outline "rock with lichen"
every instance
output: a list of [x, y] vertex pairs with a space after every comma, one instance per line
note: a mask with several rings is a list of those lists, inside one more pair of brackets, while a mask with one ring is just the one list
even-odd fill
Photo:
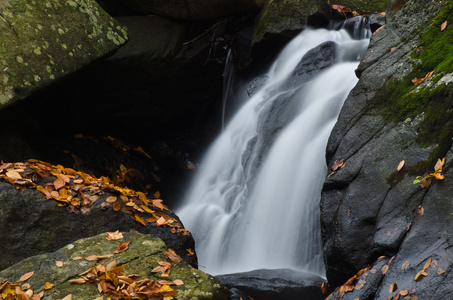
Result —
[[0, 3], [0, 66], [2, 70], [0, 74], [0, 108], [17, 101], [37, 92], [44, 87], [82, 68], [97, 59], [111, 53], [127, 41], [127, 34], [124, 28], [116, 21], [102, 10], [94, 0], [49, 0], [45, 2], [20, 0], [7, 0]]
[[[8, 281], [10, 286], [18, 282], [24, 274], [34, 272], [31, 277], [19, 283], [23, 291], [32, 290], [28, 293], [38, 294], [44, 292], [43, 299], [62, 299], [70, 294], [73, 299], [93, 299], [101, 297], [109, 297], [115, 299], [125, 299], [132, 296], [136, 299], [148, 299], [148, 295], [169, 299], [218, 299], [229, 299], [229, 293], [225, 286], [212, 276], [191, 267], [185, 262], [176, 262], [177, 258], [170, 256], [168, 249], [163, 241], [143, 234], [133, 233], [122, 233], [122, 238], [115, 240], [106, 240], [106, 232], [92, 237], [75, 241], [54, 252], [30, 257], [0, 272], [0, 282]], [[0, 286], [1, 294], [7, 294], [7, 284]], [[164, 271], [158, 267], [165, 264]], [[20, 293], [17, 287], [13, 293]], [[79, 276], [89, 270], [91, 271]], [[101, 256], [109, 258], [99, 258]]]

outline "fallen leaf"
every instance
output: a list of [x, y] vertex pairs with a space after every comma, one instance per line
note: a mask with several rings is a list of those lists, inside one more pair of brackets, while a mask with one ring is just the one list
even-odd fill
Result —
[[405, 160], [402, 160], [399, 164], [397, 168], [397, 171], [399, 171], [403, 168], [405, 164]]
[[444, 31], [446, 29], [448, 22], [447, 24], [447, 20], [445, 21], [441, 24], [440, 30], [441, 28], [441, 31]]
[[62, 299], [63, 300], [72, 300], [72, 294], [69, 294]]
[[389, 268], [389, 265], [384, 265], [382, 268], [382, 273], [384, 276], [387, 272]]
[[446, 271], [446, 270], [442, 268], [438, 268], [437, 270], [437, 274], [440, 275], [444, 274]]
[[336, 10], [341, 13], [344, 11], [342, 10], [346, 8], [346, 6], [344, 5], [338, 5], [334, 4], [336, 5], [332, 5], [332, 7], [335, 11]]
[[417, 281], [428, 275], [426, 271], [422, 270], [423, 271], [420, 271], [415, 275], [414, 280]]
[[118, 230], [114, 232], [107, 232], [106, 239], [109, 240], [118, 240], [123, 238], [123, 234], [118, 231], [120, 230]]
[[116, 201], [117, 199], [117, 197], [115, 196], [110, 196], [106, 198], [105, 202], [112, 203]]
[[327, 286], [325, 282], [324, 281], [321, 285], [321, 292], [322, 294], [326, 294], [327, 292]]
[[63, 262], [61, 261], [56, 261], [56, 266], [61, 268], [62, 266], [63, 268]]
[[74, 284], [83, 284], [87, 282], [88, 282], [88, 280], [84, 278], [78, 278], [69, 280], [67, 281]]
[[118, 245], [117, 249], [113, 252], [114, 254], [121, 253], [127, 250], [130, 243], [131, 242], [126, 242], [128, 243], [123, 243], [119, 245]]
[[47, 282], [46, 282], [43, 287], [45, 290], [52, 289], [54, 285], [54, 284]]
[[17, 171], [8, 171], [7, 173], [6, 171], [6, 176], [14, 180], [18, 180], [23, 178], [22, 177]]
[[365, 280], [361, 279], [360, 278], [356, 284], [355, 284], [354, 288], [355, 290], [359, 290], [363, 288], [365, 286], [366, 282]]
[[31, 285], [28, 283], [24, 283], [23, 285], [22, 283], [21, 289], [23, 290], [27, 290], [31, 288]]
[[396, 283], [394, 282], [390, 284], [389, 289], [389, 294], [392, 294], [396, 289]]
[[184, 282], [182, 280], [178, 279], [174, 280], [173, 279], [173, 283], [178, 286], [183, 285], [184, 285]]
[[445, 156], [442, 160], [438, 158], [438, 160], [434, 168], [434, 169], [436, 173], [438, 172], [442, 172], [443, 165], [445, 164]]
[[377, 273], [377, 269], [374, 269], [374, 268], [370, 270], [370, 273], [374, 274]]
[[65, 186], [65, 182], [63, 178], [60, 177], [56, 179], [53, 184], [54, 184], [55, 189], [59, 190], [61, 188]]
[[424, 265], [423, 270], [425, 271], [430, 265], [432, 261], [431, 256]]
[[410, 265], [409, 261], [407, 259], [402, 265], [402, 269], [403, 271], [407, 270], [407, 269]]
[[333, 166], [332, 167], [332, 171], [334, 172], [341, 168], [343, 166], [344, 162], [345, 159], [343, 158], [335, 161]]
[[80, 260], [84, 258], [81, 256], [75, 256], [77, 257], [73, 257], [70, 259], [75, 260]]
[[391, 47], [390, 51], [391, 53], [395, 51], [397, 47]]
[[405, 296], [409, 294], [409, 291], [406, 289], [402, 289], [404, 290], [399, 291], [399, 293], [401, 296]]
[[113, 203], [113, 210], [115, 211], [119, 211], [121, 208], [121, 204], [120, 202], [117, 202]]
[[432, 260], [431, 265], [430, 266], [434, 268], [436, 268], [438, 265], [438, 261], [436, 260]]
[[164, 257], [165, 255], [170, 261], [175, 262], [181, 263], [183, 260], [180, 256], [176, 254], [174, 250], [172, 248], [168, 248], [168, 251], [164, 253]]
[[154, 198], [159, 199], [160, 197], [161, 196], [159, 191], [156, 191], [154, 194]]
[[27, 280], [32, 276], [33, 276], [34, 272], [34, 271], [26, 273], [25, 274], [21, 276], [18, 282], [26, 281]]
[[426, 74], [424, 78], [420, 78], [414, 77], [416, 78], [412, 79], [413, 84], [416, 85], [420, 84], [433, 75], [434, 71], [431, 71]]
[[192, 249], [186, 249], [187, 253], [188, 251], [188, 256], [193, 256], [194, 255], [194, 251], [193, 253]]
[[420, 180], [420, 184], [421, 188], [428, 188], [431, 184], [432, 181], [430, 177], [428, 176]]
[[431, 173], [430, 175], [436, 179], [438, 180], [442, 180], [444, 179], [444, 175], [440, 173]]

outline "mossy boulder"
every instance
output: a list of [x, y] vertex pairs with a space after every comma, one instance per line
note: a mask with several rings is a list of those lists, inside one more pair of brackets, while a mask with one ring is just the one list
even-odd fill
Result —
[[50, 0], [45, 2], [20, 0], [7, 0], [0, 3], [0, 65], [2, 69], [0, 76], [0, 108], [24, 98], [61, 78], [82, 68], [99, 58], [111, 53], [127, 41], [127, 33], [121, 25], [102, 10], [94, 0]]
[[183, 20], [208, 20], [249, 11], [257, 11], [262, 5], [265, 0], [188, 0], [184, 1], [176, 0], [122, 0], [123, 4], [132, 10], [146, 14], [154, 14], [172, 19]]
[[[99, 293], [97, 285], [93, 283], [76, 284], [67, 282], [72, 279], [79, 278], [79, 274], [84, 272], [100, 263], [108, 264], [115, 260], [118, 266], [126, 266], [121, 271], [126, 275], [137, 274], [141, 279], [146, 278], [157, 281], [163, 279], [170, 281], [178, 279], [183, 281], [183, 285], [171, 285], [171, 289], [178, 291], [174, 299], [214, 299], [218, 300], [229, 299], [229, 292], [220, 282], [210, 275], [191, 267], [184, 262], [171, 262], [169, 278], [163, 278], [160, 272], [151, 272], [154, 268], [159, 266], [158, 262], [165, 261], [169, 262], [163, 254], [168, 250], [163, 240], [152, 238], [147, 235], [135, 233], [123, 233], [123, 238], [116, 240], [106, 240], [106, 232], [92, 237], [78, 240], [71, 243], [54, 252], [34, 256], [24, 260], [0, 272], [0, 281], [18, 282], [19, 278], [24, 274], [34, 270], [34, 274], [27, 280], [35, 294], [44, 291], [43, 287], [46, 282], [53, 284], [53, 288], [45, 290], [43, 299], [60, 299], [72, 293], [72, 299], [93, 299], [103, 296]], [[111, 258], [94, 261], [85, 259], [94, 255], [99, 256], [113, 254], [121, 243], [129, 243], [127, 251], [115, 254]], [[62, 262], [62, 267], [57, 267], [56, 261]], [[78, 260], [74, 260], [73, 257], [82, 257]]]
[[264, 39], [272, 38], [276, 36], [287, 35], [289, 39], [294, 36], [308, 25], [317, 26], [326, 26], [331, 15], [331, 11], [329, 6], [326, 1], [318, 0], [289, 0], [285, 1], [277, 0], [267, 0], [262, 9], [256, 18], [254, 31], [253, 44], [258, 44]]
[[385, 12], [389, 6], [392, 1], [393, 0], [342, 0], [338, 1], [335, 1], [336, 4], [344, 5], [348, 8], [355, 10], [361, 10], [370, 11], [370, 13], [372, 13]]

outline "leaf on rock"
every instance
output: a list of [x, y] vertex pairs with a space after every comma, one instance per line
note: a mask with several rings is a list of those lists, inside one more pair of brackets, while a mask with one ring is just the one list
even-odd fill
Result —
[[73, 257], [70, 259], [75, 260], [80, 260], [84, 258], [81, 256], [75, 256], [77, 257]]
[[6, 176], [14, 180], [18, 180], [22, 179], [22, 176], [16, 171], [8, 171], [7, 173], [6, 171]]
[[342, 13], [343, 9], [347, 8], [346, 7], [345, 5], [337, 5], [336, 4], [332, 5], [332, 7], [333, 9], [338, 11], [338, 12]]
[[54, 285], [54, 284], [47, 282], [46, 282], [43, 287], [45, 290], [52, 289]]
[[117, 197], [115, 196], [110, 196], [106, 198], [105, 202], [112, 203], [116, 201], [117, 199]]
[[415, 275], [414, 280], [417, 281], [422, 279], [423, 277], [428, 276], [427, 272], [425, 270], [421, 270], [423, 271], [420, 271]]
[[440, 173], [431, 173], [430, 175], [436, 179], [438, 180], [442, 180], [444, 179], [444, 175]]
[[396, 283], [394, 282], [390, 284], [389, 289], [389, 294], [392, 294], [396, 289]]
[[397, 168], [398, 173], [402, 168], [403, 168], [405, 164], [405, 160], [402, 160], [399, 164]]
[[60, 177], [56, 179], [53, 184], [54, 184], [55, 189], [59, 190], [61, 188], [65, 186], [65, 182], [63, 178]]
[[86, 284], [84, 283], [89, 282], [89, 280], [84, 278], [78, 278], [69, 280], [67, 281], [74, 284]]
[[407, 259], [402, 265], [402, 267], [401, 267], [403, 271], [407, 270], [407, 269], [410, 265], [409, 261]]
[[383, 266], [382, 269], [382, 273], [384, 276], [387, 272], [389, 268], [389, 264], [388, 266], [387, 264]]
[[365, 286], [366, 282], [365, 280], [361, 279], [359, 279], [357, 283], [356, 283], [354, 288], [355, 290], [359, 290], [363, 288]]
[[428, 188], [431, 184], [432, 181], [430, 177], [428, 176], [420, 180], [420, 184], [421, 188]]
[[438, 261], [436, 260], [432, 260], [431, 265], [430, 266], [434, 268], [436, 268], [438, 265]]
[[159, 199], [160, 197], [161, 196], [159, 191], [156, 191], [154, 194], [154, 198]]
[[432, 261], [431, 256], [424, 265], [423, 269], [424, 271], [430, 266]]
[[118, 230], [114, 232], [107, 232], [106, 239], [109, 240], [118, 240], [123, 238], [123, 234]]
[[193, 250], [189, 248], [190, 249], [186, 249], [187, 253], [188, 251], [188, 256], [193, 256], [194, 254]]
[[34, 272], [35, 271], [31, 271], [31, 272], [26, 273], [20, 277], [19, 281], [18, 282], [26, 281], [27, 280], [32, 276], [33, 276]]
[[442, 160], [438, 158], [438, 160], [434, 168], [434, 169], [436, 173], [438, 172], [442, 172], [443, 165], [445, 164], [445, 156]]
[[62, 299], [63, 300], [72, 300], [72, 294], [69, 294]]
[[444, 268], [438, 268], [437, 270], [437, 274], [440, 275], [444, 274], [446, 271]]
[[446, 29], [448, 22], [447, 24], [447, 20], [445, 21], [441, 24], [440, 30], [441, 28], [441, 31], [444, 31]]
[[429, 78], [433, 75], [434, 71], [430, 71], [432, 72], [428, 72], [425, 76], [425, 77], [417, 79], [419, 78], [415, 77], [414, 79], [412, 79], [413, 84], [416, 85], [423, 83], [425, 80]]
[[180, 256], [176, 254], [174, 250], [172, 248], [168, 248], [168, 251], [164, 253], [164, 257], [165, 255], [170, 261], [175, 262], [181, 263], [183, 260]]
[[154, 272], [153, 273], [161, 272], [161, 276], [164, 278], [169, 278], [170, 271], [171, 265], [171, 263], [163, 261], [159, 261], [161, 262], [158, 262], [159, 266], [155, 268], [150, 272]]
[[61, 261], [56, 261], [56, 266], [61, 268], [62, 266], [63, 268], [63, 262]]
[[335, 161], [333, 166], [332, 167], [332, 171], [334, 172], [341, 168], [344, 164], [344, 160], [346, 159], [343, 158]]
[[115, 249], [114, 254], [122, 253], [123, 252], [127, 250], [130, 243], [131, 242], [126, 242], [128, 243], [123, 243], [119, 245], [118, 246], [116, 250]]
[[120, 202], [117, 202], [113, 203], [113, 210], [115, 211], [119, 211], [121, 208], [121, 204]]
[[406, 289], [402, 289], [404, 290], [399, 291], [399, 294], [402, 296], [407, 296], [409, 293], [410, 292]]
[[184, 285], [184, 282], [182, 280], [178, 279], [174, 280], [173, 279], [173, 283], [178, 286], [183, 285]]

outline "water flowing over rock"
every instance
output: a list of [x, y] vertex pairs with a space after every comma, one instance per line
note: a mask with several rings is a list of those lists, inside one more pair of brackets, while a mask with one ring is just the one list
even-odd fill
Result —
[[[346, 166], [327, 178], [323, 187], [321, 203], [321, 218], [327, 279], [332, 288], [341, 285], [360, 270], [370, 265], [370, 269], [386, 275], [365, 279], [365, 288], [346, 293], [342, 299], [386, 299], [407, 293], [411, 299], [448, 299], [451, 294], [451, 273], [444, 271], [451, 269], [451, 222], [446, 221], [451, 218], [452, 208], [451, 183], [434, 180], [429, 189], [413, 183], [417, 176], [425, 176], [433, 172], [437, 159], [447, 158], [444, 173], [448, 177], [452, 161], [451, 126], [452, 118], [451, 113], [452, 101], [451, 70], [443, 65], [444, 59], [450, 59], [453, 54], [450, 48], [437, 48], [451, 35], [440, 27], [446, 20], [450, 21], [452, 5], [451, 1], [439, 3], [416, 0], [405, 1], [393, 1], [387, 20], [387, 25], [372, 36], [370, 46], [358, 68], [360, 80], [345, 102], [337, 123], [332, 132], [327, 148], [328, 167], [332, 167], [335, 161], [345, 158]], [[416, 87], [412, 81], [415, 77], [422, 78], [434, 69], [434, 79], [427, 79]], [[387, 256], [387, 272], [383, 272], [380, 256]], [[396, 169], [403, 159], [405, 164], [400, 171]], [[416, 276], [420, 272], [425, 272], [426, 276]], [[331, 299], [335, 299], [340, 292], [336, 292]], [[357, 279], [352, 281], [352, 286], [358, 283]]]
[[39, 91], [44, 87], [86, 66], [94, 61], [111, 53], [127, 41], [127, 34], [124, 28], [115, 20], [104, 12], [95, 1], [72, 0], [74, 1], [52, 0], [45, 3], [20, 0], [21, 1], [2, 1], [0, 8], [0, 34], [1, 46], [0, 51], [2, 70], [0, 77], [0, 108]]
[[[346, 52], [366, 49], [368, 40], [352, 40], [346, 31], [305, 30], [286, 47], [267, 73], [268, 78], [262, 86], [254, 88], [252, 96], [243, 105], [208, 151], [181, 209], [177, 210], [184, 223], [194, 234], [201, 264], [207, 266], [209, 272], [218, 273], [237, 272], [263, 268], [290, 268], [302, 270], [321, 276], [325, 273], [321, 257], [318, 211], [319, 192], [326, 169], [318, 167], [324, 163], [324, 151], [327, 139], [344, 99], [357, 80], [354, 71], [358, 61], [344, 60]], [[323, 71], [315, 71], [309, 61], [313, 64], [320, 63], [322, 54], [316, 55], [316, 50], [325, 48], [330, 55], [325, 56], [338, 62], [328, 67], [328, 62], [319, 66]], [[304, 81], [289, 87], [286, 82], [291, 76], [304, 77]], [[309, 68], [305, 71], [301, 70], [305, 64]]]

